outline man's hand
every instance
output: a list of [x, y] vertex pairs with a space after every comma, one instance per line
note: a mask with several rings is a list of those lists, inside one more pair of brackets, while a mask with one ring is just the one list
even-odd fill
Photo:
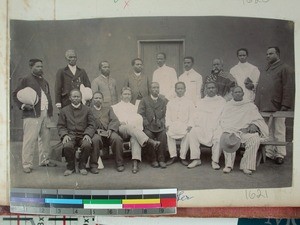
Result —
[[67, 135], [65, 135], [63, 139], [63, 142], [62, 143], [64, 144], [70, 141], [72, 139]]
[[91, 138], [87, 135], [86, 134], [83, 138], [83, 140], [85, 140], [89, 142], [91, 145], [92, 143], [92, 142]]
[[188, 126], [187, 129], [188, 134], [191, 130], [193, 128], [191, 127], [193, 126]]
[[108, 133], [107, 138], [109, 138], [111, 136], [112, 130], [108, 130], [107, 133]]
[[28, 104], [23, 104], [21, 108], [23, 109], [21, 110], [32, 110], [33, 108], [33, 106]]
[[259, 132], [259, 128], [255, 125], [254, 124], [250, 124], [248, 128], [249, 133], [255, 133]]
[[281, 106], [280, 112], [281, 111], [288, 111], [289, 109], [289, 108], [285, 106]]
[[62, 108], [61, 103], [56, 103], [56, 107], [59, 109], [61, 109]]

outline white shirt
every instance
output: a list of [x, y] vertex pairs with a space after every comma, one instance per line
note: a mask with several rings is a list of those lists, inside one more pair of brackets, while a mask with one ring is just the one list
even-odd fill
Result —
[[176, 84], [178, 80], [177, 78], [177, 74], [174, 68], [163, 65], [164, 66], [160, 67], [154, 71], [152, 81], [154, 82], [158, 82], [160, 87], [160, 94], [164, 95], [168, 100], [169, 100], [175, 97], [176, 96], [175, 91], [175, 84]]
[[[247, 62], [243, 63], [239, 62], [238, 64], [231, 68], [230, 72], [236, 80], [238, 85], [242, 87], [244, 92], [244, 96], [243, 99], [247, 101], [248, 100], [252, 101], [253, 103], [255, 96], [255, 89], [259, 80], [260, 72], [257, 67]], [[247, 77], [251, 79], [254, 85], [254, 91], [246, 88], [244, 82]]]
[[196, 104], [197, 100], [201, 98], [201, 88], [203, 83], [202, 78], [202, 76], [193, 69], [190, 70], [185, 72], [179, 76], [179, 81], [185, 82], [186, 88], [185, 96], [190, 99]]
[[48, 100], [43, 90], [41, 90], [41, 110], [47, 110], [48, 108]]
[[68, 66], [71, 71], [74, 76], [76, 72], [76, 65], [72, 66], [68, 64]]

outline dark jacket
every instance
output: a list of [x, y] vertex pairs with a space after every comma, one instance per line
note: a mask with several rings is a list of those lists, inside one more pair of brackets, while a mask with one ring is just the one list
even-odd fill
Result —
[[165, 128], [166, 105], [166, 101], [159, 97], [156, 102], [149, 96], [142, 98], [138, 108], [138, 112], [143, 118], [143, 123], [144, 129], [147, 129], [153, 132], [160, 132], [164, 130]]
[[17, 95], [18, 91], [24, 88], [29, 87], [36, 91], [37, 95], [38, 95], [39, 99], [38, 103], [34, 106], [34, 109], [30, 110], [23, 110], [22, 118], [36, 118], [40, 117], [41, 113], [41, 90], [43, 90], [48, 100], [48, 109], [47, 113], [50, 118], [53, 114], [53, 109], [49, 85], [47, 81], [42, 77], [39, 77], [31, 74], [23, 78], [21, 78], [20, 82], [16, 89], [12, 92], [13, 99], [21, 110], [22, 103], [17, 99]]
[[282, 106], [285, 106], [289, 108], [293, 108], [294, 101], [293, 101], [295, 93], [294, 72], [289, 66], [285, 64], [280, 61], [278, 61], [267, 67], [264, 74], [260, 75], [256, 91], [255, 103], [260, 111], [268, 111], [270, 112], [279, 111]]
[[82, 84], [86, 87], [91, 87], [91, 84], [85, 70], [78, 67], [77, 67], [75, 75], [74, 76], [68, 66], [64, 67], [66, 68], [59, 69], [56, 75], [55, 90], [55, 103], [61, 103], [63, 107], [70, 104], [69, 95], [70, 91], [76, 88], [79, 89], [81, 84]]
[[120, 124], [120, 123], [112, 108], [113, 107], [101, 107], [101, 109], [100, 110], [96, 110], [93, 106], [91, 109], [93, 114], [95, 118], [95, 122], [96, 126], [97, 129], [110, 130], [117, 132], [119, 132], [118, 131]]
[[90, 108], [82, 104], [81, 104], [79, 108], [75, 108], [71, 104], [61, 109], [59, 116], [57, 125], [59, 137], [60, 136], [62, 140], [65, 135], [76, 136], [82, 136], [87, 135], [91, 137], [92, 138], [96, 130], [95, 127], [95, 121], [94, 117]]

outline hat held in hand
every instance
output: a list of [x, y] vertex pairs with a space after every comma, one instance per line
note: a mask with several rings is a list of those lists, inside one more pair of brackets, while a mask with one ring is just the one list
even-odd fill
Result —
[[220, 148], [226, 152], [229, 153], [233, 153], [237, 151], [240, 146], [241, 142], [240, 138], [239, 138], [233, 133], [229, 133], [225, 132], [221, 135], [220, 144]]
[[82, 94], [82, 99], [83, 101], [87, 101], [91, 99], [92, 99], [93, 96], [91, 88], [87, 87], [85, 87], [82, 83], [80, 86], [80, 91]]
[[30, 87], [25, 87], [27, 88], [22, 89], [17, 92], [17, 98], [21, 103], [31, 105], [33, 106], [37, 104], [39, 100], [39, 98], [35, 90]]

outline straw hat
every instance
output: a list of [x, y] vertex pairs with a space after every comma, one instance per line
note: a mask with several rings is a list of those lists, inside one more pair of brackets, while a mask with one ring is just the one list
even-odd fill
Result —
[[17, 98], [20, 102], [24, 104], [33, 105], [33, 106], [37, 104], [39, 100], [39, 98], [35, 90], [30, 87], [25, 87], [27, 88], [22, 89], [17, 92]]
[[230, 133], [224, 132], [221, 137], [220, 142], [220, 148], [224, 150], [225, 152], [229, 153], [233, 153], [237, 151], [240, 146], [241, 142], [240, 138], [237, 137], [234, 133]]

